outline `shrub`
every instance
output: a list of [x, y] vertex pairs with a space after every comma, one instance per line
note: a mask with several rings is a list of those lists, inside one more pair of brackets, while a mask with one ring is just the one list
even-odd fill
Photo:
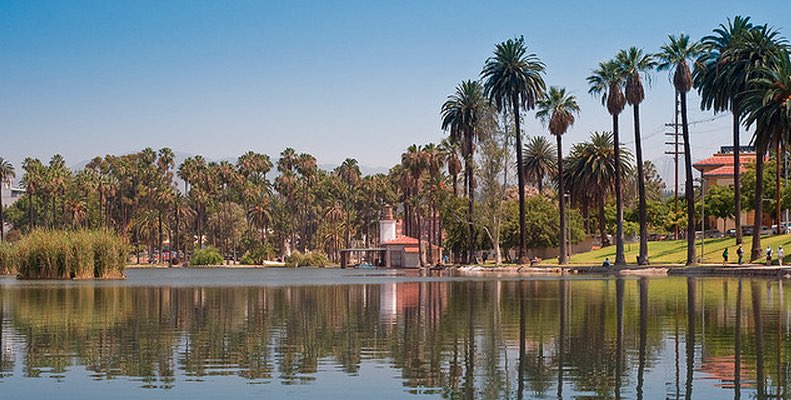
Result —
[[14, 245], [7, 243], [0, 243], [0, 274], [12, 274], [18, 272], [18, 258], [16, 248]]
[[317, 252], [310, 252], [303, 254], [298, 251], [294, 251], [290, 256], [286, 257], [285, 262], [286, 266], [291, 268], [307, 266], [322, 267], [326, 266], [329, 262], [328, 258], [323, 253]]
[[224, 261], [223, 257], [218, 249], [213, 247], [208, 247], [194, 251], [190, 259], [190, 265], [208, 266], [211, 265], [222, 265]]
[[264, 265], [265, 261], [272, 258], [274, 253], [274, 249], [269, 245], [264, 245], [258, 244], [246, 252], [245, 253], [240, 260], [241, 264], [248, 265]]

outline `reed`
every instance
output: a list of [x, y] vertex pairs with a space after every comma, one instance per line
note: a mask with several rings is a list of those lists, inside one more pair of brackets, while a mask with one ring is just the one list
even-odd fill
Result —
[[15, 250], [19, 277], [30, 279], [81, 279], [104, 278], [122, 278], [127, 256], [127, 248], [122, 238], [110, 231], [91, 231], [83, 230], [77, 231], [35, 230], [11, 246]]
[[16, 248], [15, 246], [9, 243], [0, 243], [0, 274], [15, 274], [18, 270], [18, 260]]

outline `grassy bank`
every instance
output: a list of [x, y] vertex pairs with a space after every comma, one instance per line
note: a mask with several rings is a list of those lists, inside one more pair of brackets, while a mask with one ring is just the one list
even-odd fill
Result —
[[[664, 241], [648, 242], [650, 264], [683, 264], [686, 260], [686, 240], [679, 240], [675, 241]], [[706, 239], [704, 248], [703, 263], [722, 264], [723, 260], [722, 255], [724, 248], [729, 247], [729, 264], [736, 264], [737, 260], [735, 238], [720, 238], [718, 239]], [[569, 261], [570, 264], [583, 265], [600, 265], [607, 256], [612, 262], [615, 258], [615, 246], [613, 245], [598, 250], [572, 255]], [[786, 251], [786, 264], [791, 257], [791, 235], [780, 235], [778, 236], [767, 236], [762, 239], [762, 245], [764, 249], [769, 245], [773, 250], [773, 256], [776, 260], [777, 249], [781, 244]], [[625, 247], [625, 257], [628, 264], [635, 264], [639, 249], [639, 243], [627, 243]], [[743, 242], [744, 262], [749, 262], [749, 256], [751, 245], [751, 237], [745, 237]], [[700, 239], [696, 243], [697, 254], [700, 258]], [[541, 264], [557, 264], [556, 260], [546, 260]]]
[[17, 273], [21, 278], [34, 279], [67, 279], [122, 278], [128, 249], [122, 238], [109, 231], [54, 231], [37, 230], [25, 236], [17, 242], [0, 246], [0, 270], [6, 273]]

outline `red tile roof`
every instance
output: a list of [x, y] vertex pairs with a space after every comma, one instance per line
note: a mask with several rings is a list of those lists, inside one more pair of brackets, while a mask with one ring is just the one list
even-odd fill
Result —
[[[712, 156], [694, 163], [694, 167], [709, 166], [713, 166], [732, 165], [734, 164], [733, 159], [734, 159], [733, 155], [718, 153]], [[756, 158], [756, 153], [747, 153], [745, 154], [740, 154], [740, 160], [741, 164], [754, 162]]]
[[403, 236], [399, 237], [396, 237], [398, 238], [382, 243], [385, 245], [418, 245], [418, 239], [416, 238], [411, 237], [407, 236]]
[[[705, 177], [713, 177], [724, 176], [733, 177], [734, 173], [734, 166], [730, 165], [722, 166], [709, 171], [704, 174]], [[747, 170], [744, 166], [740, 165], [740, 170], [742, 173]]]

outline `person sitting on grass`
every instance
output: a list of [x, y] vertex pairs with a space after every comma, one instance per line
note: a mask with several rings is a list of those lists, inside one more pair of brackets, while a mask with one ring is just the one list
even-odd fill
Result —
[[534, 255], [530, 260], [530, 267], [532, 267], [536, 264], [538, 264], [541, 260], [537, 257]]
[[611, 267], [611, 263], [608, 257], [607, 256], [601, 266], [609, 269]]

